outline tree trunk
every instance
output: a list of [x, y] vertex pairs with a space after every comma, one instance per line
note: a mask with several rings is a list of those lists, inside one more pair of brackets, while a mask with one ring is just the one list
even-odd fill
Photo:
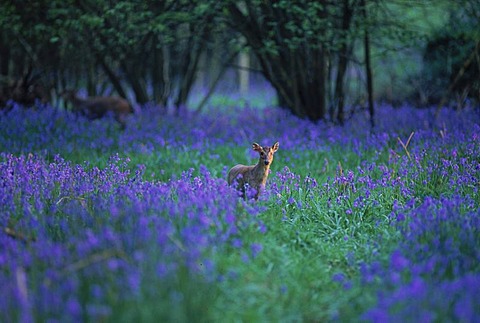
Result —
[[163, 59], [162, 66], [162, 85], [163, 89], [161, 97], [161, 101], [163, 104], [165, 108], [166, 106], [169, 98], [171, 94], [171, 88], [170, 67], [170, 63], [171, 65], [170, 58], [171, 58], [170, 53], [170, 49], [167, 45], [163, 45], [165, 46], [162, 46], [162, 55]]
[[370, 51], [370, 44], [369, 33], [368, 18], [366, 4], [366, 0], [361, 0], [362, 14], [366, 25], [365, 26], [364, 40], [365, 60], [366, 71], [367, 83], [368, 107], [369, 112], [371, 128], [373, 129], [375, 126], [375, 109], [373, 99], [373, 81], [371, 64]]
[[239, 66], [240, 68], [238, 72], [239, 80], [239, 91], [242, 96], [244, 96], [248, 94], [249, 88], [249, 79], [250, 59], [249, 52], [247, 51], [241, 51], [239, 55]]
[[[170, 94], [171, 85], [170, 76], [170, 47], [164, 43], [160, 48], [155, 48], [155, 44], [153, 44], [153, 55], [152, 59], [154, 68], [151, 69], [151, 76], [153, 91], [153, 101], [157, 104], [162, 108], [166, 108]], [[163, 40], [159, 39], [158, 41], [160, 42]]]
[[349, 6], [349, 0], [344, 0], [343, 3], [342, 30], [344, 38], [341, 42], [339, 53], [337, 75], [336, 80], [334, 97], [333, 99], [336, 105], [337, 111], [337, 121], [340, 125], [344, 125], [344, 113], [345, 99], [344, 80], [348, 64], [350, 54], [351, 50], [351, 46], [348, 42], [347, 37], [348, 31], [349, 33], [353, 13], [353, 9]]
[[182, 71], [179, 93], [175, 102], [176, 107], [179, 107], [185, 104], [188, 98], [190, 91], [195, 79], [195, 75], [200, 58], [203, 50], [203, 46], [199, 42], [195, 40], [188, 41], [192, 46], [189, 47], [185, 56], [185, 60], [183, 62], [183, 66], [185, 67]]
[[184, 58], [181, 62], [180, 78], [180, 90], [175, 102], [176, 108], [186, 104], [189, 95], [195, 79], [202, 52], [204, 51], [206, 42], [209, 38], [209, 31], [210, 33], [209, 23], [202, 26], [200, 30], [193, 30], [196, 26], [188, 25], [188, 34], [187, 45], [182, 54]]
[[338, 65], [337, 75], [336, 79], [335, 88], [334, 98], [333, 98], [337, 113], [336, 121], [341, 125], [345, 124], [344, 123], [344, 116], [345, 94], [344, 88], [343, 86], [344, 82], [344, 78], [348, 62], [344, 55], [345, 54], [340, 54]]
[[3, 40], [4, 40], [4, 38], [2, 34], [2, 38], [0, 41], [0, 70], [1, 80], [2, 82], [8, 79], [9, 75], [10, 54], [10, 50], [9, 46], [6, 46]]
[[130, 62], [122, 61], [121, 65], [126, 75], [126, 77], [135, 95], [136, 102], [142, 105], [148, 102], [149, 98], [147, 93], [146, 88], [144, 77], [142, 71], [135, 69], [135, 61], [132, 65]]
[[163, 61], [161, 53], [161, 49], [152, 46], [153, 55], [152, 60], [153, 60], [152, 64], [153, 68], [151, 70], [152, 91], [153, 101], [157, 104], [163, 106], [162, 97], [162, 81], [163, 66], [162, 61]]

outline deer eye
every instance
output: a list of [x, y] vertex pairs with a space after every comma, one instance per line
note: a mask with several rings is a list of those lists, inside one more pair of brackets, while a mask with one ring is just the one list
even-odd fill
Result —
[[260, 155], [262, 157], [265, 155], [264, 152], [261, 152]]

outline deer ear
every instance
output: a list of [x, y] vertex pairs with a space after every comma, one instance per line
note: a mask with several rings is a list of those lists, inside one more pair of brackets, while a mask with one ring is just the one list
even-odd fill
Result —
[[259, 152], [262, 151], [262, 147], [257, 143], [253, 143], [252, 147], [253, 149], [254, 150]]
[[272, 146], [272, 150], [275, 152], [278, 150], [279, 146], [279, 142], [277, 142]]

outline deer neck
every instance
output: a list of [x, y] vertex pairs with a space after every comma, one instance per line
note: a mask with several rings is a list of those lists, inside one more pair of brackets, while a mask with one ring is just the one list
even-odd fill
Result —
[[268, 175], [270, 164], [269, 165], [265, 165], [263, 161], [264, 160], [259, 160], [259, 161], [254, 167], [252, 171], [254, 173], [255, 177], [259, 178], [260, 177], [265, 179], [266, 181], [266, 178]]

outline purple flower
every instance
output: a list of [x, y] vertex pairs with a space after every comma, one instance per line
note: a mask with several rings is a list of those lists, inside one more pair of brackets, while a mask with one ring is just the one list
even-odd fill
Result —
[[77, 299], [70, 297], [67, 301], [67, 305], [66, 307], [69, 314], [72, 318], [80, 319], [80, 316], [82, 312], [81, 306]]
[[342, 273], [335, 273], [332, 277], [332, 281], [340, 283], [343, 283], [345, 280], [345, 275]]
[[397, 250], [393, 252], [391, 256], [391, 268], [396, 271], [400, 272], [404, 270], [409, 264], [409, 261], [403, 256], [399, 250]]
[[235, 238], [234, 240], [233, 238], [232, 245], [235, 248], [241, 248], [243, 244], [242, 240], [238, 238]]
[[259, 253], [263, 250], [263, 246], [260, 244], [256, 243], [252, 243], [250, 247], [251, 247], [252, 258], [256, 258]]

